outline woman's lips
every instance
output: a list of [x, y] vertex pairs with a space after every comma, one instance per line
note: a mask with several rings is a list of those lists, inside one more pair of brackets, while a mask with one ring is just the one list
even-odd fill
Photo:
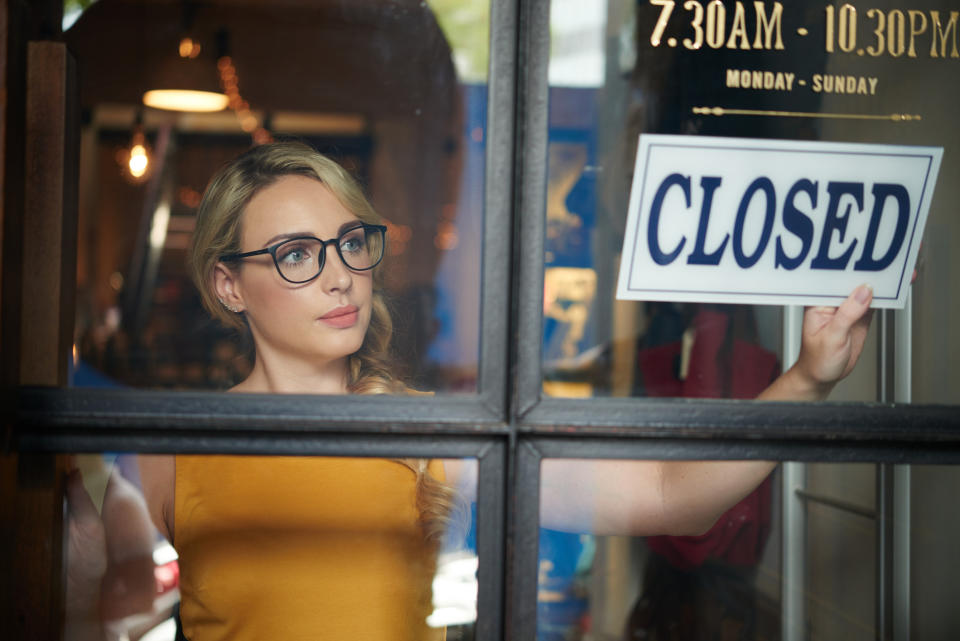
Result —
[[317, 319], [328, 325], [337, 328], [345, 328], [353, 326], [356, 322], [358, 317], [358, 307], [352, 306], [346, 306], [338, 307], [325, 314]]

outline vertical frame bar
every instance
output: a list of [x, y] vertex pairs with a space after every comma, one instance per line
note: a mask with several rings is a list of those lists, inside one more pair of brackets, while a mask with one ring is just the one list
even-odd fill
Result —
[[521, 6], [518, 106], [520, 113], [517, 141], [518, 173], [519, 179], [515, 228], [519, 240], [514, 255], [514, 264], [519, 273], [514, 293], [517, 326], [515, 355], [516, 376], [513, 414], [520, 418], [540, 401], [542, 384], [541, 371], [542, 314], [547, 171], [549, 34], [550, 0], [531, 0]]
[[892, 572], [894, 580], [892, 591], [892, 628], [894, 641], [909, 641], [911, 632], [911, 465], [893, 465], [893, 510], [897, 517], [894, 522], [893, 537], [893, 555]]
[[[805, 578], [806, 560], [806, 511], [804, 503], [797, 494], [797, 490], [804, 489], [806, 484], [806, 468], [804, 464], [785, 462], [782, 466], [782, 521], [781, 636], [784, 641], [803, 641], [806, 637]], [[803, 308], [794, 306], [785, 308], [783, 331], [783, 364], [785, 369], [794, 363], [799, 355], [803, 317]]]
[[505, 420], [507, 414], [508, 390], [508, 339], [511, 316], [510, 286], [512, 257], [511, 252], [513, 196], [514, 189], [517, 99], [516, 95], [518, 24], [517, 0], [490, 0], [491, 4], [488, 85], [487, 143], [485, 161], [485, 197], [483, 232], [479, 372], [478, 379], [481, 402], [497, 416]]
[[479, 559], [478, 576], [478, 613], [476, 637], [479, 641], [498, 641], [504, 637], [503, 599], [505, 568], [504, 558], [506, 479], [506, 446], [502, 440], [487, 447], [478, 459], [477, 519], [477, 554]]
[[506, 637], [507, 641], [526, 641], [536, 639], [537, 617], [537, 597], [540, 496], [540, 469], [542, 454], [531, 442], [519, 441], [515, 450], [515, 479], [511, 500], [514, 518], [507, 534], [512, 543], [510, 577], [506, 594], [508, 627]]
[[[877, 638], [883, 641], [908, 641], [910, 637], [910, 529], [911, 525], [910, 510], [911, 473], [909, 465], [882, 464], [877, 466], [877, 581], [876, 616]], [[909, 403], [912, 399], [912, 297], [909, 293], [904, 310], [884, 310], [879, 318], [878, 335], [880, 354], [880, 369], [878, 375], [878, 399], [882, 402]]]
[[890, 464], [877, 464], [876, 469], [876, 511], [877, 517], [874, 525], [876, 534], [876, 614], [876, 640], [881, 641], [893, 641], [893, 594], [894, 578], [893, 573], [895, 507], [894, 502], [894, 466]]
[[[892, 563], [893, 586], [892, 591], [892, 629], [894, 641], [909, 641], [911, 626], [911, 470], [910, 465], [894, 465], [893, 470], [893, 509], [895, 516], [892, 535], [893, 542]], [[898, 403], [912, 403], [912, 293], [908, 293], [905, 307], [895, 313], [894, 346], [896, 357], [894, 400]]]
[[[874, 525], [876, 542], [875, 581], [875, 634], [878, 641], [892, 641], [893, 584], [894, 580], [892, 569], [893, 547], [893, 533], [895, 517], [893, 501], [894, 483], [893, 466], [889, 464], [877, 464], [875, 468], [876, 481], [875, 506], [877, 517]], [[877, 398], [879, 402], [892, 402], [896, 391], [895, 374], [898, 364], [894, 341], [895, 323], [893, 310], [883, 310], [878, 314], [877, 325], [878, 353]]]

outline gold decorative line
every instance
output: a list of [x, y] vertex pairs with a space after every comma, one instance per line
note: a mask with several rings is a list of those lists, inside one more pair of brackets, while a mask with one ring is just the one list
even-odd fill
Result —
[[785, 111], [738, 109], [716, 107], [693, 107], [693, 114], [718, 116], [733, 115], [747, 115], [781, 117], [798, 117], [832, 119], [881, 120], [900, 122], [922, 120], [921, 115], [903, 114], [890, 114], [886, 115], [874, 114], [853, 114]]

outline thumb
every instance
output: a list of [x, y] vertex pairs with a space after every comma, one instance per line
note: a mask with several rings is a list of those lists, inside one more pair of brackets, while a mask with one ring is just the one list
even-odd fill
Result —
[[838, 307], [834, 316], [830, 323], [831, 330], [839, 335], [846, 335], [857, 322], [861, 320], [868, 311], [873, 297], [872, 288], [865, 284], [857, 287], [845, 301]]

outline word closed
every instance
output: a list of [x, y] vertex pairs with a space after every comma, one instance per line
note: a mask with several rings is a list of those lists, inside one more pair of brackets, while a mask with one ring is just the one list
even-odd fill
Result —
[[940, 148], [675, 136], [645, 135], [640, 138], [617, 295], [625, 299], [778, 304], [837, 304], [862, 282], [873, 286], [875, 307], [903, 307], [943, 152]]

